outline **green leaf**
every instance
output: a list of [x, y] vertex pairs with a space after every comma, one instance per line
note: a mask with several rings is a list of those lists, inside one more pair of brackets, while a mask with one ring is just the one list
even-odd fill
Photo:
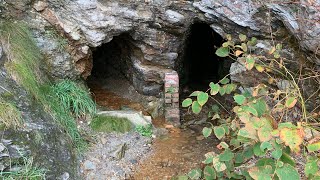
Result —
[[225, 129], [223, 127], [217, 126], [218, 127], [214, 127], [214, 132], [215, 136], [219, 139], [222, 139], [225, 135]]
[[212, 132], [212, 128], [210, 128], [204, 127], [202, 131], [204, 137], [206, 137], [206, 138], [210, 136]]
[[279, 166], [275, 171], [279, 179], [280, 180], [299, 180], [300, 178], [299, 174], [296, 169], [289, 164], [284, 164], [284, 166], [279, 168]]
[[265, 149], [269, 150], [273, 149], [273, 147], [270, 142], [262, 142], [260, 146], [260, 149], [263, 151], [267, 150]]
[[261, 143], [256, 143], [253, 148], [253, 151], [256, 156], [264, 156], [266, 153], [266, 151], [262, 151], [260, 147], [261, 145]]
[[220, 85], [219, 84], [211, 83], [209, 85], [211, 89], [210, 92], [211, 95], [215, 95], [219, 92], [220, 88]]
[[242, 153], [236, 153], [235, 156], [235, 163], [241, 164], [240, 163], [244, 162], [244, 157]]
[[237, 104], [242, 105], [245, 101], [246, 100], [245, 96], [241, 95], [236, 95], [232, 97], [234, 98], [234, 99]]
[[240, 136], [247, 138], [254, 139], [252, 140], [257, 140], [257, 137], [251, 132], [250, 132], [247, 130], [243, 128], [241, 129], [240, 129], [237, 135]]
[[226, 92], [224, 87], [221, 87], [219, 90], [220, 95], [223, 96], [225, 93]]
[[305, 166], [305, 173], [307, 177], [311, 175], [314, 175], [318, 170], [317, 160], [311, 160], [313, 161], [308, 161]]
[[188, 174], [189, 178], [194, 179], [200, 179], [201, 177], [202, 172], [201, 169], [195, 169], [191, 170]]
[[261, 99], [259, 99], [256, 101], [257, 102], [250, 105], [257, 111], [258, 115], [258, 117], [260, 117], [265, 113], [267, 112], [268, 108], [267, 104], [266, 104], [265, 100]]
[[247, 52], [248, 48], [247, 49], [247, 44], [243, 43], [241, 45], [241, 49], [245, 52]]
[[270, 173], [273, 174], [276, 168], [276, 161], [274, 159], [268, 158], [261, 158], [263, 159], [259, 159], [256, 163], [256, 166], [260, 167], [264, 167], [268, 165], [272, 167], [272, 171], [271, 169]]
[[286, 122], [284, 123], [279, 123], [278, 126], [279, 131], [280, 130], [284, 128], [295, 129], [298, 127], [294, 125], [293, 126], [292, 122]]
[[229, 148], [229, 145], [225, 142], [220, 142], [219, 144], [222, 148], [227, 149]]
[[218, 161], [213, 164], [213, 165], [215, 169], [217, 172], [221, 172], [227, 169], [226, 165], [224, 165], [226, 164]]
[[190, 178], [187, 176], [180, 176], [179, 175], [178, 180], [188, 180]]
[[227, 84], [225, 88], [226, 90], [226, 94], [231, 94], [235, 89], [236, 91], [236, 87], [238, 87], [234, 84]]
[[320, 142], [315, 142], [317, 143], [309, 144], [308, 143], [307, 148], [309, 152], [312, 152], [320, 150]]
[[229, 48], [227, 47], [221, 47], [217, 49], [215, 54], [220, 57], [227, 57], [229, 54]]
[[256, 180], [269, 180], [273, 179], [271, 177], [272, 171], [272, 167], [268, 165], [261, 167], [254, 167], [249, 169], [248, 171], [251, 177]]
[[245, 60], [246, 60], [245, 63], [245, 65], [246, 69], [250, 70], [254, 67], [255, 61], [255, 60], [252, 56], [248, 55]]
[[246, 41], [247, 37], [247, 36], [243, 34], [239, 34], [239, 38], [242, 42]]
[[191, 97], [192, 96], [198, 96], [198, 94], [202, 91], [196, 91], [192, 92], [189, 96]]
[[210, 166], [206, 166], [204, 169], [204, 176], [205, 180], [212, 180], [216, 179], [216, 173], [214, 169]]
[[211, 156], [209, 156], [205, 159], [206, 160], [202, 162], [205, 164], [209, 164], [213, 163], [213, 158], [215, 157]]
[[192, 103], [192, 99], [190, 98], [185, 99], [182, 103], [182, 107], [189, 107]]
[[226, 77], [224, 78], [221, 80], [220, 79], [220, 83], [224, 85], [225, 84], [229, 83], [230, 82], [229, 78]]
[[282, 149], [274, 149], [276, 150], [272, 151], [271, 156], [276, 159], [280, 159], [282, 155]]
[[247, 159], [250, 159], [253, 155], [254, 157], [253, 147], [250, 146], [250, 147], [245, 148], [243, 152], [243, 156]]
[[294, 97], [288, 97], [285, 103], [285, 105], [287, 108], [291, 108], [294, 107], [297, 102], [297, 99]]
[[253, 37], [252, 37], [250, 41], [249, 40], [247, 44], [250, 46], [255, 46], [257, 43], [257, 38]]
[[232, 151], [230, 149], [226, 149], [223, 153], [219, 155], [219, 161], [229, 161], [233, 159], [234, 157], [234, 153], [232, 153]]
[[281, 157], [280, 160], [285, 163], [292, 165], [290, 166], [295, 166], [296, 164], [293, 158], [291, 158], [291, 156], [285, 152], [283, 152]]
[[208, 101], [208, 97], [209, 97], [207, 93], [201, 92], [200, 92], [197, 97], [197, 100], [200, 105], [201, 106], [202, 106]]
[[258, 113], [255, 108], [254, 108], [250, 106], [244, 106], [242, 107], [243, 111], [248, 112], [255, 116], [258, 116]]
[[296, 152], [299, 152], [300, 150], [300, 145], [302, 144], [303, 140], [303, 133], [301, 133], [299, 129], [294, 129], [284, 128], [280, 130], [280, 138], [285, 144], [285, 145], [290, 147], [290, 149]]
[[198, 114], [200, 113], [202, 108], [198, 102], [196, 101], [195, 100], [192, 104], [192, 109], [193, 113]]

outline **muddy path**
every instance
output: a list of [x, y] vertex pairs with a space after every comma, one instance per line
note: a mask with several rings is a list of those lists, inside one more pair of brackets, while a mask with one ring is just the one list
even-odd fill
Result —
[[[218, 142], [214, 137], [205, 139], [202, 135], [203, 124], [186, 126], [182, 128], [175, 128], [166, 123], [163, 117], [153, 119], [153, 124], [156, 128], [155, 137], [149, 141], [145, 138], [139, 139], [135, 131], [128, 134], [115, 136], [106, 134], [100, 134], [100, 138], [87, 154], [82, 163], [82, 168], [86, 161], [96, 163], [100, 170], [83, 170], [82, 175], [84, 179], [110, 179], [155, 180], [163, 180], [187, 173], [193, 168], [201, 167], [201, 162], [204, 158], [204, 154], [210, 151], [217, 151], [216, 146]], [[90, 82], [90, 88], [98, 105], [107, 110], [119, 110], [124, 106], [138, 111], [142, 111], [147, 114], [141, 104], [120, 95], [111, 88], [106, 88], [95, 82]], [[110, 146], [117, 146], [112, 141], [127, 143], [129, 148], [128, 152], [122, 160], [107, 159], [108, 153]], [[183, 118], [187, 118], [189, 121], [198, 117], [192, 115], [189, 113], [185, 112]], [[111, 164], [117, 166], [115, 171]], [[105, 171], [113, 171], [113, 173], [109, 173]], [[120, 177], [119, 171], [123, 173]], [[157, 133], [160, 129], [161, 134]], [[109, 144], [105, 142], [110, 142]]]

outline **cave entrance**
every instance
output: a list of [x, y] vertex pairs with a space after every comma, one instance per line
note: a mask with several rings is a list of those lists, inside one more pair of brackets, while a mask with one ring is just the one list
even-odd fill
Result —
[[220, 47], [224, 40], [221, 36], [212, 29], [208, 24], [200, 22], [194, 22], [191, 26], [187, 34], [186, 41], [185, 39], [184, 56], [182, 61], [183, 65], [181, 72], [181, 84], [182, 88], [188, 89], [189, 91], [200, 90], [204, 90], [208, 89], [209, 82], [216, 82], [225, 75], [228, 74], [230, 65], [225, 64], [228, 62], [218, 57], [215, 53], [216, 49]]
[[113, 40], [98, 47], [92, 49], [93, 67], [91, 72], [91, 76], [88, 77], [87, 83], [92, 92], [97, 104], [108, 109], [116, 110], [120, 109], [124, 106], [130, 106], [132, 103], [131, 99], [126, 96], [131, 92], [135, 92], [131, 84], [130, 80], [132, 75], [130, 67], [132, 67], [131, 60], [131, 56], [133, 51], [132, 38], [129, 34], [121, 34], [121, 35], [114, 37]]

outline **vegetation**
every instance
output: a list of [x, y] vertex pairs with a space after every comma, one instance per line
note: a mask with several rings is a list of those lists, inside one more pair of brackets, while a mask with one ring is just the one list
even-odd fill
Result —
[[64, 108], [64, 109], [69, 110], [74, 113], [75, 116], [79, 118], [88, 114], [93, 115], [96, 113], [96, 106], [92, 99], [86, 90], [85, 90], [79, 86], [74, 82], [70, 80], [65, 80], [52, 86], [52, 91], [59, 100]]
[[0, 171], [0, 178], [4, 180], [44, 180], [46, 175], [46, 170], [37, 168], [38, 167], [34, 167], [32, 158], [23, 157], [23, 164], [22, 168], [16, 171], [11, 171], [3, 172], [5, 171]]
[[152, 131], [152, 125], [150, 124], [145, 126], [141, 125], [136, 126], [136, 128], [135, 128], [138, 133], [143, 136], [150, 137], [151, 137], [153, 132]]
[[94, 102], [90, 98], [89, 93], [81, 87], [76, 85], [73, 81], [67, 80], [61, 82], [55, 85], [48, 80], [44, 74], [41, 74], [40, 68], [41, 53], [36, 45], [28, 28], [23, 22], [3, 22], [0, 25], [0, 38], [7, 46], [5, 47], [9, 60], [5, 65], [8, 71], [11, 75], [21, 86], [25, 88], [30, 95], [36, 99], [39, 103], [43, 105], [44, 109], [51, 114], [54, 119], [58, 121], [61, 126], [71, 138], [75, 147], [80, 151], [86, 147], [86, 142], [82, 139], [78, 130], [74, 115], [77, 117], [84, 116], [88, 113], [91, 114], [95, 112]]
[[11, 103], [10, 103], [3, 101], [0, 97], [0, 124], [3, 124], [5, 128], [8, 128], [17, 129], [17, 128], [22, 126], [22, 120], [20, 111]]
[[[189, 98], [185, 99], [182, 103], [182, 107], [189, 107], [196, 114], [200, 113], [203, 107], [209, 99], [215, 100], [214, 96], [219, 94], [223, 96], [227, 94], [233, 94], [234, 106], [228, 118], [222, 118], [217, 111], [210, 113], [210, 118], [219, 122], [218, 126], [205, 127], [202, 132], [205, 137], [209, 137], [213, 133], [221, 142], [217, 147], [223, 151], [218, 154], [211, 152], [205, 154], [206, 159], [202, 162], [206, 165], [203, 170], [199, 169], [194, 169], [186, 176], [180, 176], [179, 179], [198, 179], [200, 178], [209, 179], [300, 179], [300, 175], [312, 179], [320, 179], [320, 173], [318, 164], [319, 160], [317, 153], [320, 149], [320, 142], [318, 137], [311, 139], [307, 139], [307, 132], [316, 132], [318, 123], [313, 123], [314, 117], [307, 112], [305, 106], [305, 101], [293, 73], [287, 69], [284, 63], [285, 59], [280, 56], [282, 46], [279, 44], [274, 47], [265, 55], [253, 54], [252, 51], [257, 42], [256, 38], [249, 39], [244, 35], [239, 35], [239, 44], [235, 43], [231, 36], [228, 36], [228, 41], [223, 44], [216, 52], [218, 56], [232, 58], [245, 67], [247, 71], [255, 71], [267, 77], [267, 83], [262, 82], [254, 87], [245, 90], [241, 92], [237, 91], [237, 85], [231, 82], [227, 76], [217, 83], [210, 83], [209, 88], [206, 92], [198, 91], [192, 93]], [[297, 163], [293, 157], [291, 157], [301, 153], [306, 158], [306, 163], [298, 162], [304, 166], [304, 175], [299, 173], [296, 169]], [[274, 90], [275, 77], [287, 80], [289, 84], [286, 88]]]
[[106, 133], [113, 132], [117, 132], [124, 133], [129, 131], [133, 128], [133, 124], [126, 118], [121, 118], [112, 116], [98, 115], [97, 116], [93, 118], [92, 122], [90, 124], [93, 130], [100, 132], [108, 132]]

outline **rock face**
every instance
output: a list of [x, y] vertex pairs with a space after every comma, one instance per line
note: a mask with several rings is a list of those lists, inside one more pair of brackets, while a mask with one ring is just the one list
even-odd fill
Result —
[[[183, 59], [185, 41], [190, 24], [197, 21], [205, 22], [224, 38], [226, 34], [236, 35], [243, 33], [249, 36], [257, 36], [266, 41], [270, 41], [271, 32], [275, 39], [290, 38], [294, 37], [302, 48], [314, 56], [310, 59], [319, 69], [320, 61], [316, 56], [320, 53], [319, 49], [320, 25], [318, 20], [320, 1], [307, 1], [301, 0], [301, 3], [292, 4], [284, 2], [283, 4], [260, 4], [255, 1], [220, 0], [216, 1], [203, 0], [199, 1], [173, 1], [165, 0], [157, 1], [153, 0], [149, 1], [105, 0], [95, 0], [59, 1], [50, 0], [46, 1], [36, 1], [31, 10], [33, 17], [29, 21], [39, 33], [39, 44], [49, 56], [48, 60], [49, 70], [54, 78], [77, 78], [81, 76], [85, 78], [90, 75], [92, 66], [92, 50], [97, 47], [110, 42], [114, 37], [126, 33], [130, 37], [127, 41], [133, 50], [127, 54], [130, 66], [129, 70], [125, 72], [135, 87], [140, 93], [148, 95], [158, 95], [162, 90], [164, 73], [169, 72], [173, 69], [180, 71], [179, 66]], [[61, 52], [57, 51], [59, 45], [40, 34], [49, 27], [54, 28], [68, 40], [68, 52]], [[302, 19], [309, 19], [303, 22]]]
[[0, 82], [1, 86], [0, 91], [0, 95], [1, 99], [4, 99], [14, 103], [21, 112], [24, 120], [24, 127], [15, 130], [9, 129], [4, 129], [0, 126], [0, 133], [1, 137], [0, 142], [0, 171], [11, 168], [13, 162], [23, 161], [22, 158], [33, 157], [33, 165], [48, 170], [48, 179], [55, 179], [64, 173], [69, 173], [74, 178], [76, 170], [76, 157], [70, 141], [55, 122], [41, 107], [38, 103], [29, 98], [25, 91], [20, 88], [9, 76], [3, 68], [3, 63], [0, 63]]

